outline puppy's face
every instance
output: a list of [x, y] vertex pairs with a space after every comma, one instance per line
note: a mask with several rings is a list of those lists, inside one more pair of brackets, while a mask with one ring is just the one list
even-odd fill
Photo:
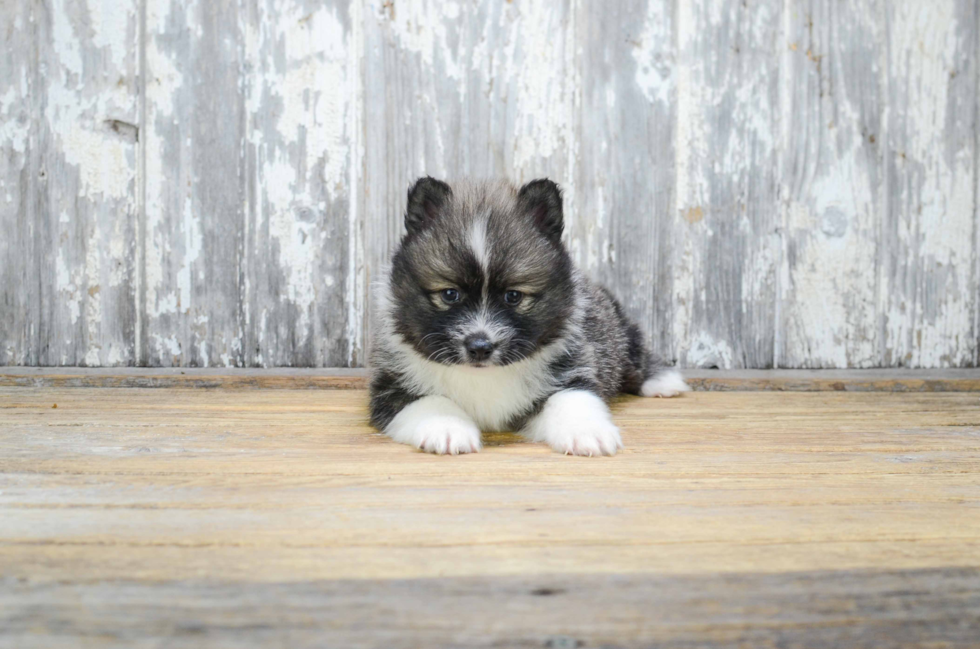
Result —
[[406, 220], [407, 234], [393, 260], [391, 291], [395, 331], [424, 358], [441, 364], [480, 367], [508, 365], [528, 358], [561, 335], [573, 309], [573, 287], [570, 260], [560, 241], [562, 226], [562, 206], [558, 187], [548, 180], [534, 181], [519, 190], [506, 183], [458, 183], [452, 186], [430, 178], [420, 179], [410, 191]]

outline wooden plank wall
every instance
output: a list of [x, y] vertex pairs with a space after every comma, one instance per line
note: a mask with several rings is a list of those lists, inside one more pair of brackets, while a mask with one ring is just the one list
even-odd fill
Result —
[[977, 147], [980, 12], [976, 0], [744, 0], [627, 0], [601, 3], [587, 0], [389, 0], [0, 0], [0, 365], [363, 366], [371, 306], [369, 292], [399, 236], [407, 185], [417, 176], [506, 175], [519, 182], [549, 175], [565, 188], [568, 245], [584, 270], [612, 287], [664, 355], [689, 367], [959, 367], [980, 365], [980, 242]]

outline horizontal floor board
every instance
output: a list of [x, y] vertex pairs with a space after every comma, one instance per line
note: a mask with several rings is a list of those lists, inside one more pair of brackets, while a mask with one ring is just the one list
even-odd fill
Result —
[[0, 645], [23, 648], [63, 645], [130, 648], [155, 647], [383, 647], [390, 649], [422, 647], [514, 648], [575, 647], [636, 648], [747, 647], [806, 647], [810, 649], [929, 647], [975, 647], [980, 633], [980, 571], [972, 567], [897, 571], [832, 571], [698, 575], [552, 575], [393, 580], [320, 580], [247, 584], [197, 579], [152, 583], [130, 580], [65, 583], [10, 579], [0, 582]]
[[656, 647], [787, 646], [826, 647], [972, 646], [980, 621], [980, 396], [970, 392], [696, 392], [674, 399], [619, 398], [611, 406], [627, 447], [612, 458], [569, 458], [507, 432], [488, 435], [482, 453], [438, 458], [394, 443], [368, 427], [364, 389], [266, 390], [0, 387], [0, 647], [315, 647]]
[[[214, 368], [88, 368], [66, 367], [9, 367], [0, 367], [0, 387], [94, 387], [263, 389], [366, 389], [368, 381], [368, 370], [344, 368], [313, 369], [309, 368], [244, 369]], [[869, 391], [892, 392], [959, 392], [980, 391], [980, 369], [907, 370], [903, 369], [880, 369], [876, 370], [686, 370], [682, 373], [695, 391]]]

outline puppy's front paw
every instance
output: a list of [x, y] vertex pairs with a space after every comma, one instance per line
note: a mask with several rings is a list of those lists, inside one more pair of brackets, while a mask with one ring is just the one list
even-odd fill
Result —
[[400, 412], [386, 429], [386, 433], [396, 441], [408, 444], [427, 452], [439, 454], [454, 454], [477, 452], [482, 448], [479, 430], [471, 419], [456, 405], [444, 397], [430, 396], [419, 400], [409, 405]]
[[685, 392], [689, 392], [690, 388], [686, 383], [678, 372], [674, 370], [668, 370], [652, 377], [646, 380], [641, 387], [641, 395], [647, 397], [673, 397]]
[[622, 446], [621, 438], [618, 427], [610, 421], [595, 420], [593, 421], [575, 420], [570, 419], [562, 422], [555, 422], [554, 428], [547, 433], [547, 442], [554, 450], [566, 454], [589, 456], [614, 455]]
[[481, 448], [480, 432], [473, 423], [456, 417], [448, 416], [438, 416], [425, 419], [418, 422], [411, 444], [424, 451], [437, 454], [458, 454], [463, 453], [478, 452]]
[[613, 455], [623, 446], [618, 427], [612, 421], [606, 404], [597, 395], [584, 390], [567, 390], [551, 396], [540, 413], [529, 423], [526, 433], [533, 441], [545, 442], [558, 452], [568, 454], [594, 456]]

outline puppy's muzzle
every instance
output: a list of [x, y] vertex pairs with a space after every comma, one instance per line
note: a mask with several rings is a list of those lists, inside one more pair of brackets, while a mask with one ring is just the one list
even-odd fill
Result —
[[485, 336], [481, 334], [475, 334], [467, 337], [464, 341], [464, 346], [466, 350], [468, 358], [471, 362], [479, 362], [486, 361], [493, 354], [494, 346], [492, 342]]

